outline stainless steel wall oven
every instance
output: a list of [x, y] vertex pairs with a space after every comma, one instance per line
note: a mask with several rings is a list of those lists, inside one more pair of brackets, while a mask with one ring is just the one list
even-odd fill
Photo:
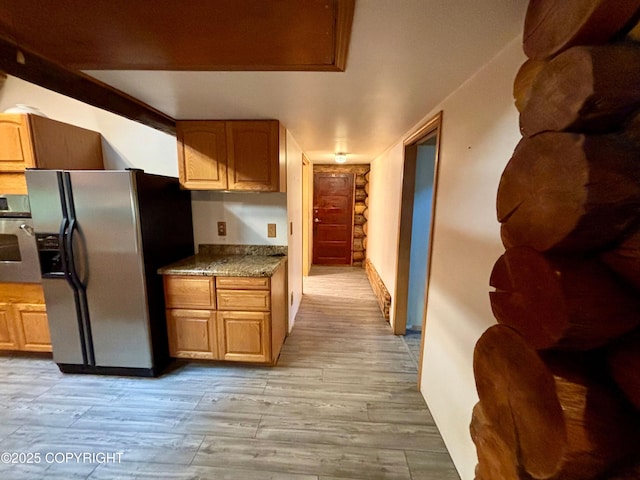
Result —
[[0, 195], [0, 282], [37, 283], [42, 282], [35, 236], [32, 223], [28, 195]]

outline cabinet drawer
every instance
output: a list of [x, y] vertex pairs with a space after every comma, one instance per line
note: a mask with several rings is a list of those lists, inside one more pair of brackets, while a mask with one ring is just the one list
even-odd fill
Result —
[[269, 290], [269, 277], [216, 277], [216, 287], [220, 289], [254, 290]]
[[165, 300], [167, 308], [192, 308], [194, 307], [215, 309], [215, 290], [213, 277], [181, 276], [176, 276], [166, 275], [164, 279]]
[[232, 290], [217, 290], [217, 298], [218, 310], [249, 311], [259, 311], [266, 312], [270, 311], [270, 291]]
[[170, 356], [178, 358], [213, 359], [218, 359], [218, 352], [215, 311], [203, 310], [170, 309], [166, 311]]

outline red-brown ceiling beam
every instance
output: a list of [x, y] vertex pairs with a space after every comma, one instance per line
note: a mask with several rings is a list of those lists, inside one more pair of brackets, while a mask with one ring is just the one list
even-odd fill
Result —
[[29, 82], [70, 97], [93, 106], [97, 107], [164, 132], [175, 135], [175, 120], [167, 115], [128, 95], [82, 73], [68, 70], [39, 56], [20, 49], [6, 40], [0, 39], [0, 70]]

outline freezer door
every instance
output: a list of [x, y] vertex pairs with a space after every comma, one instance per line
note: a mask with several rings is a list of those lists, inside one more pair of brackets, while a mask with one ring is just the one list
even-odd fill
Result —
[[[42, 279], [42, 285], [44, 292], [51, 337], [54, 362], [68, 364], [84, 364], [81, 336], [76, 303], [73, 290], [63, 277], [58, 279]], [[32, 213], [33, 225], [36, 233], [48, 233], [58, 235], [63, 217], [62, 210], [62, 201], [58, 176], [59, 171], [51, 170], [27, 170], [26, 177]]]
[[96, 365], [106, 367], [149, 368], [153, 366], [142, 252], [134, 174], [127, 171], [69, 171], [78, 227], [73, 236], [73, 252], [75, 267], [87, 290], [87, 299]]

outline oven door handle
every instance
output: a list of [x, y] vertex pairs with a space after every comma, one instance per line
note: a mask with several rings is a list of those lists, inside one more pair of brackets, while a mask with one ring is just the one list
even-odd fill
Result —
[[25, 232], [28, 236], [33, 237], [34, 235], [34, 228], [27, 224], [21, 224], [19, 227], [21, 230]]

